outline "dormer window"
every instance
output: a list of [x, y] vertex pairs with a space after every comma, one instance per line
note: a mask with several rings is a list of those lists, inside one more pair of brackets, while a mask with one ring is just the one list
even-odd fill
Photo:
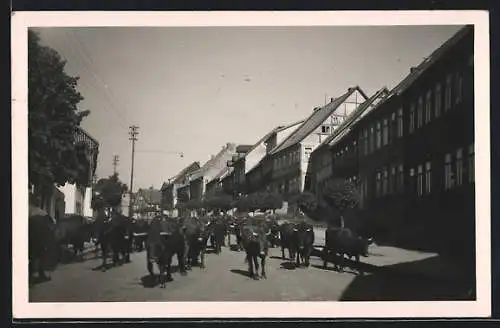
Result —
[[322, 125], [321, 128], [321, 132], [324, 133], [330, 133], [330, 126], [324, 125]]

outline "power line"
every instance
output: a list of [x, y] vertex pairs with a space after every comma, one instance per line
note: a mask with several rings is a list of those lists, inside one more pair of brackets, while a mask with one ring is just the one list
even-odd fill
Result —
[[130, 137], [129, 138], [132, 142], [132, 155], [131, 172], [129, 196], [129, 217], [132, 217], [133, 213], [132, 214], [133, 206], [132, 208], [133, 200], [133, 187], [134, 167], [135, 147], [135, 143], [138, 139], [137, 138], [139, 126], [135, 125], [132, 125], [128, 128], [130, 129], [129, 133]]

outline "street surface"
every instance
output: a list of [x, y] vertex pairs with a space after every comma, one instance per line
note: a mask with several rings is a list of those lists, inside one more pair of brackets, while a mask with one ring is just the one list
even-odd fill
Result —
[[[266, 265], [267, 279], [253, 280], [247, 276], [247, 265], [244, 261], [244, 252], [235, 252], [224, 246], [221, 255], [207, 254], [205, 270], [195, 267], [185, 277], [176, 272], [172, 275], [174, 280], [163, 289], [155, 284], [146, 271], [146, 252], [132, 253], [132, 262], [119, 267], [111, 268], [105, 272], [100, 271], [101, 259], [90, 256], [86, 261], [73, 263], [59, 266], [51, 275], [51, 281], [41, 283], [30, 288], [30, 302], [98, 302], [111, 301], [116, 302], [137, 301], [324, 301], [347, 300], [420, 300], [455, 299], [464, 292], [462, 286], [423, 278], [408, 277], [377, 273], [358, 276], [350, 271], [342, 273], [333, 271], [331, 263], [328, 269], [323, 269], [321, 261], [315, 257], [311, 257], [311, 266], [307, 268], [296, 268], [281, 259], [281, 250], [277, 248], [271, 249]], [[316, 229], [316, 244], [323, 244], [324, 230]], [[174, 267], [178, 263], [174, 260]]]

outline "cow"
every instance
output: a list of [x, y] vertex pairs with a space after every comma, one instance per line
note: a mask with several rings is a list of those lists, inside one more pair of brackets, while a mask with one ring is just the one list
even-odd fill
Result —
[[147, 234], [149, 226], [149, 222], [145, 220], [133, 220], [132, 225], [133, 240], [133, 244], [135, 251], [141, 252], [145, 249], [145, 245], [147, 238]]
[[357, 234], [352, 230], [348, 228], [328, 227], [325, 233], [325, 245], [322, 256], [323, 261], [323, 265], [326, 269], [328, 260], [328, 256], [331, 255], [335, 256], [339, 261], [334, 261], [334, 269], [340, 272], [344, 271], [345, 264], [345, 260], [344, 256], [346, 256], [350, 259], [354, 257], [355, 258], [355, 262], [358, 266], [358, 271], [361, 276], [365, 273], [359, 267], [360, 256], [368, 257], [368, 249], [373, 240], [362, 237]]
[[190, 270], [192, 266], [198, 264], [198, 257], [200, 257], [200, 267], [201, 269], [205, 268], [205, 256], [206, 252], [207, 244], [210, 234], [208, 227], [210, 223], [203, 220], [199, 220], [195, 218], [186, 218], [183, 222], [183, 228], [184, 234], [186, 241], [185, 258], [186, 262], [186, 269]]
[[279, 225], [276, 221], [272, 220], [268, 220], [270, 221], [267, 221], [271, 234], [270, 232], [268, 239], [269, 245], [272, 249], [273, 248], [277, 246], [280, 245], [280, 234]]
[[301, 259], [305, 266], [309, 267], [310, 262], [309, 262], [313, 247], [315, 237], [313, 227], [312, 225], [303, 221], [294, 225], [292, 229], [293, 231], [293, 237], [292, 242], [295, 244], [293, 248], [296, 250], [296, 266], [299, 267], [301, 266]]
[[294, 242], [294, 237], [293, 224], [292, 224], [288, 222], [284, 222], [284, 223], [280, 225], [279, 230], [281, 251], [282, 253], [282, 260], [285, 260], [285, 249], [288, 249], [289, 255], [289, 259], [294, 259], [295, 257], [296, 251], [295, 247], [296, 245]]
[[259, 268], [258, 257], [261, 261], [260, 265], [261, 267], [261, 272], [260, 277], [266, 278], [265, 263], [266, 265], [266, 258], [268, 254], [268, 249], [267, 234], [264, 226], [251, 225], [247, 224], [242, 227], [241, 231], [242, 239], [242, 243], [246, 253], [245, 263], [247, 261], [249, 268], [249, 276], [255, 280], [259, 279]]
[[[132, 240], [133, 236], [132, 231], [132, 225], [130, 219], [118, 213], [112, 213], [110, 216], [98, 218], [96, 221], [97, 234], [102, 254], [102, 265], [101, 267], [104, 272], [107, 268], [107, 258], [109, 251], [112, 251], [112, 257], [113, 265], [130, 262], [130, 256], [132, 245]], [[120, 254], [122, 257], [120, 260]]]
[[38, 279], [41, 281], [49, 279], [45, 272], [51, 265], [55, 264], [57, 244], [56, 235], [56, 222], [47, 214], [35, 214], [29, 216], [29, 243], [28, 247], [29, 267], [29, 279], [31, 282], [34, 272], [38, 271]]
[[221, 254], [222, 248], [227, 230], [226, 224], [224, 220], [221, 218], [216, 218], [213, 223], [211, 227], [211, 229], [213, 237], [214, 244], [213, 244], [216, 254], [219, 255]]
[[65, 248], [69, 245], [71, 245], [73, 249], [73, 259], [83, 254], [84, 248], [84, 243], [90, 241], [91, 237], [91, 233], [92, 225], [87, 219], [82, 216], [78, 215], [69, 215], [60, 219], [57, 223], [57, 231], [59, 250], [60, 251], [62, 246]]
[[179, 270], [184, 277], [187, 273], [185, 263], [186, 241], [184, 233], [184, 227], [182, 222], [178, 220], [165, 218], [159, 216], [152, 221], [148, 232], [148, 236], [146, 244], [147, 269], [150, 275], [154, 277], [153, 267], [153, 263], [157, 264], [159, 271], [160, 288], [165, 288], [166, 281], [172, 281], [171, 266], [173, 256], [177, 255]]

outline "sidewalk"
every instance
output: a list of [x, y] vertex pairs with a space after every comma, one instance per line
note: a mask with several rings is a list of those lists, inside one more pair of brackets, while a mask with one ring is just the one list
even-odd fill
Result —
[[[369, 257], [360, 257], [360, 269], [369, 272], [380, 272], [392, 274], [399, 274], [423, 276], [431, 279], [460, 282], [461, 283], [470, 280], [465, 275], [462, 269], [435, 253], [429, 253], [407, 250], [395, 247], [387, 246], [371, 246], [369, 250]], [[354, 261], [348, 260], [349, 265], [354, 264]], [[317, 254], [318, 248], [315, 253]]]

